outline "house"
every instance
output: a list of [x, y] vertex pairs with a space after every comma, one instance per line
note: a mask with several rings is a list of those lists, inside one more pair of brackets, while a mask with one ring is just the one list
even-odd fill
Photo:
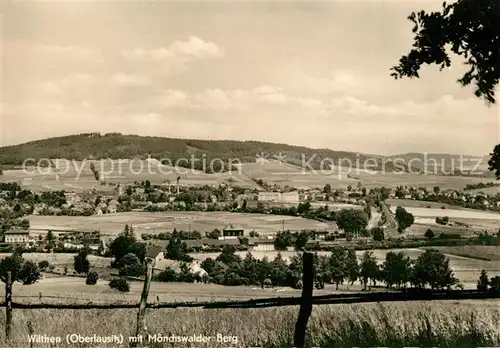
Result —
[[29, 231], [24, 230], [20, 229], [12, 229], [10, 230], [5, 232], [4, 235], [4, 241], [5, 243], [14, 244], [29, 243], [33, 240], [31, 240]]
[[244, 236], [244, 230], [241, 226], [230, 224], [229, 224], [225, 226], [223, 230], [223, 236], [224, 238], [229, 237], [240, 237]]
[[248, 238], [248, 241], [249, 251], [273, 251], [275, 250], [274, 245], [274, 238], [268, 238], [270, 237], [266, 238]]
[[272, 201], [277, 202], [281, 201], [281, 193], [279, 192], [259, 192], [258, 195], [258, 201]]
[[291, 192], [286, 192], [281, 194], [281, 198], [280, 201], [284, 202], [293, 203], [297, 203], [300, 201], [298, 192], [296, 191], [289, 191]]
[[329, 234], [329, 231], [325, 230], [323, 231], [315, 231], [313, 232], [314, 240], [325, 240], [326, 236], [330, 235]]
[[164, 259], [164, 253], [162, 249], [162, 248], [155, 246], [149, 246], [147, 249], [146, 254], [146, 258], [150, 258], [153, 259], [153, 263], [155, 264], [159, 262]]

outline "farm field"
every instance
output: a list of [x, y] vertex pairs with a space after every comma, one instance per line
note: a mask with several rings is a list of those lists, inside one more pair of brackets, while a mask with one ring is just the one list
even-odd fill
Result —
[[[447, 347], [498, 346], [500, 342], [500, 332], [498, 325], [500, 310], [491, 300], [464, 302], [446, 301], [340, 305], [314, 306], [308, 325], [308, 347], [337, 347], [340, 341], [344, 346], [367, 346], [371, 347], [392, 346], [432, 346]], [[215, 347], [219, 348], [231, 346], [280, 348], [291, 345], [299, 307], [256, 309], [207, 309], [187, 308], [146, 310], [146, 324], [150, 334], [187, 336], [200, 335], [211, 337], [211, 341], [196, 345], [200, 347]], [[63, 338], [58, 347], [76, 346], [66, 344], [64, 338], [68, 333], [77, 333], [87, 336], [107, 336], [112, 334], [130, 337], [135, 331], [137, 309], [97, 310], [15, 310], [13, 312], [12, 342], [4, 344], [4, 330], [0, 334], [0, 347], [25, 347], [28, 334], [27, 322], [32, 322], [35, 333], [50, 336], [59, 336]], [[216, 342], [216, 334], [234, 337], [232, 344]], [[153, 347], [172, 347], [170, 343], [158, 343]], [[123, 295], [115, 294], [115, 301], [120, 301]], [[176, 344], [175, 347], [187, 347], [187, 344]]]
[[[444, 209], [430, 208], [412, 207], [400, 205], [410, 213], [417, 217], [440, 217], [447, 216], [450, 218], [475, 219], [488, 220], [495, 220], [500, 221], [500, 214], [497, 213], [475, 210]], [[397, 206], [391, 206], [391, 212], [395, 212]]]
[[[251, 178], [260, 179], [271, 184], [286, 185], [298, 188], [321, 188], [326, 184], [330, 184], [334, 188], [344, 188], [350, 185], [355, 185], [359, 180], [367, 188], [384, 186], [393, 187], [404, 185], [423, 186], [431, 188], [437, 185], [444, 189], [452, 188], [461, 189], [466, 185], [485, 181], [481, 178], [452, 176], [420, 175], [407, 173], [375, 172], [356, 168], [338, 167], [323, 172], [306, 170], [291, 164], [280, 164], [275, 162], [253, 163], [244, 163], [238, 166], [238, 169], [232, 172], [210, 174], [186, 168], [163, 165], [153, 160], [125, 160], [95, 160], [96, 169], [110, 182], [123, 184], [138, 181], [148, 180], [155, 184], [163, 183], [166, 178], [173, 183], [179, 175], [181, 185], [212, 185], [222, 183], [248, 188], [258, 188]], [[79, 161], [55, 160], [62, 182], [56, 180], [54, 171], [49, 168], [26, 167], [26, 170], [5, 170], [1, 181], [19, 181], [30, 190], [85, 190], [98, 186], [90, 169], [90, 161], [83, 162]]]
[[452, 234], [460, 234], [461, 238], [466, 238], [477, 235], [475, 234], [484, 230], [484, 226], [479, 227], [473, 226], [468, 228], [455, 226], [441, 225], [436, 223], [435, 219], [429, 218], [417, 218], [415, 223], [405, 230], [404, 235], [410, 238], [421, 238], [425, 237], [425, 233], [429, 228], [434, 232], [435, 236], [439, 236], [441, 233]]
[[467, 208], [455, 205], [451, 205], [437, 202], [431, 202], [419, 200], [405, 199], [388, 199], [384, 201], [392, 207], [396, 207], [399, 206], [415, 208], [438, 209], [442, 209], [444, 207], [448, 209], [468, 211], [472, 211], [477, 212], [482, 210], [480, 210]]
[[99, 230], [106, 235], [116, 235], [122, 232], [125, 224], [132, 225], [137, 233], [151, 233], [172, 232], [174, 228], [178, 230], [197, 230], [201, 232], [210, 231], [217, 229], [221, 230], [229, 223], [241, 226], [248, 234], [252, 229], [262, 235], [273, 234], [282, 229], [283, 220], [285, 229], [336, 229], [336, 223], [325, 223], [298, 217], [262, 214], [219, 212], [125, 212], [121, 213], [88, 216], [42, 216], [34, 215], [28, 216], [31, 228], [38, 230], [59, 230], [63, 229], [88, 231]]
[[460, 256], [474, 259], [483, 260], [488, 260], [496, 262], [500, 269], [500, 246], [480, 246], [468, 245], [466, 246], [449, 246], [445, 247], [443, 246], [437, 247], [433, 247], [446, 254]]

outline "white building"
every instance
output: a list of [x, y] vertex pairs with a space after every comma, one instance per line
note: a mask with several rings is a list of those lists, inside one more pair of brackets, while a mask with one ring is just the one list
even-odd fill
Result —
[[298, 192], [296, 191], [292, 191], [290, 192], [286, 192], [281, 194], [281, 200], [279, 201], [290, 203], [297, 203], [300, 201]]
[[11, 230], [4, 233], [4, 242], [7, 243], [17, 244], [20, 243], [27, 243], [31, 242], [31, 237], [30, 239], [29, 231], [23, 230]]
[[277, 202], [281, 201], [281, 193], [279, 192], [259, 192], [258, 195], [258, 201], [272, 201]]

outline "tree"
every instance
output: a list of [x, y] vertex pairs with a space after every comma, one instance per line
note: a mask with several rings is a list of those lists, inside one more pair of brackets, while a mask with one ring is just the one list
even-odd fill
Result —
[[90, 268], [90, 264], [87, 258], [89, 252], [86, 248], [82, 248], [79, 252], [74, 258], [74, 268], [76, 272], [80, 274], [84, 273], [88, 273], [88, 272]]
[[477, 283], [477, 290], [481, 291], [485, 291], [488, 290], [489, 282], [490, 284], [486, 270], [483, 269], [480, 274], [480, 276]]
[[132, 266], [130, 265], [140, 264], [140, 260], [139, 259], [136, 255], [132, 253], [127, 253], [120, 261], [119, 266], [121, 267]]
[[304, 231], [301, 231], [295, 235], [295, 250], [300, 251], [304, 249], [310, 237], [310, 232], [306, 231], [302, 230]]
[[418, 257], [414, 265], [411, 276], [412, 283], [421, 289], [427, 285], [434, 289], [438, 289], [449, 288], [457, 283], [458, 281], [454, 276], [453, 272], [449, 264], [449, 259], [443, 254], [437, 250], [433, 249], [428, 249]]
[[383, 228], [379, 227], [375, 227], [370, 230], [372, 236], [375, 241], [380, 241], [384, 240], [384, 232]]
[[27, 285], [34, 284], [41, 276], [41, 274], [37, 264], [34, 262], [29, 260], [24, 262], [20, 271], [19, 278], [20, 278], [23, 285]]
[[308, 213], [311, 209], [311, 203], [308, 201], [302, 203], [301, 204], [300, 202], [297, 208], [297, 213], [300, 215]]
[[363, 210], [366, 214], [369, 220], [370, 218], [371, 220], [371, 214], [372, 216], [371, 209], [371, 208], [369, 204], [365, 204], [367, 205], [363, 208]]
[[414, 216], [410, 213], [406, 211], [403, 207], [399, 206], [396, 209], [395, 218], [398, 224], [398, 231], [401, 232], [412, 225], [414, 222]]
[[358, 261], [355, 250], [351, 249], [350, 248], [347, 252], [345, 262], [345, 274], [351, 285], [352, 286], [357, 279], [358, 279], [360, 271]]
[[345, 231], [347, 235], [348, 234], [353, 234], [356, 236], [358, 236], [361, 229], [365, 228], [368, 224], [369, 219], [365, 212], [359, 210], [353, 209], [342, 209], [337, 215], [336, 220], [338, 227]]
[[488, 162], [489, 168], [490, 171], [494, 171], [495, 173], [496, 179], [500, 179], [500, 144], [499, 144], [494, 147], [492, 154], [491, 152], [490, 154], [490, 158]]
[[435, 237], [435, 236], [434, 232], [430, 229], [427, 229], [424, 235], [426, 238], [431, 239]]
[[98, 273], [93, 271], [87, 274], [86, 281], [86, 285], [95, 285], [97, 283], [98, 279]]
[[330, 269], [332, 281], [336, 284], [336, 288], [338, 291], [339, 284], [343, 283], [347, 275], [346, 268], [346, 249], [339, 247], [337, 247], [332, 250], [329, 260]]
[[382, 271], [383, 279], [387, 285], [389, 289], [394, 285], [399, 289], [402, 285], [406, 285], [410, 278], [411, 266], [411, 262], [409, 258], [402, 252], [396, 253], [391, 251], [386, 254], [385, 261], [382, 267]]
[[232, 245], [228, 245], [224, 246], [221, 253], [216, 259], [216, 261], [222, 262], [226, 265], [230, 265], [234, 263], [238, 263], [242, 260], [241, 259], [238, 255], [235, 254], [236, 250], [236, 248]]
[[494, 276], [496, 277], [492, 277], [490, 281], [490, 291], [491, 291], [495, 294], [500, 295], [500, 276]]
[[375, 258], [372, 252], [366, 250], [361, 261], [360, 269], [360, 273], [361, 281], [364, 286], [364, 290], [366, 290], [370, 279], [373, 282], [377, 278], [378, 272], [378, 266]]
[[117, 265], [123, 257], [129, 253], [134, 253], [142, 262], [145, 257], [145, 245], [141, 243], [138, 243], [134, 235], [133, 228], [126, 225], [123, 233], [115, 239], [114, 239], [109, 248], [111, 254], [114, 258]]
[[125, 278], [123, 278], [119, 277], [121, 278], [116, 278], [112, 279], [109, 283], [109, 286], [110, 288], [119, 290], [121, 292], [129, 292], [130, 290], [130, 286], [128, 282]]
[[391, 69], [393, 78], [412, 77], [419, 78], [420, 67], [424, 64], [437, 64], [441, 69], [451, 66], [451, 60], [445, 48], [450, 47], [451, 52], [466, 59], [465, 63], [470, 68], [458, 81], [461, 85], [466, 86], [475, 83], [475, 96], [484, 98], [490, 105], [496, 102], [494, 90], [500, 79], [500, 28], [498, 24], [500, 20], [500, 3], [496, 0], [459, 0], [451, 4], [443, 3], [442, 12], [427, 13], [423, 11], [411, 14], [408, 19], [414, 23], [413, 33], [415, 33], [413, 48], [406, 56], [401, 57], [399, 64]]
[[274, 244], [275, 249], [279, 251], [283, 251], [287, 250], [288, 247], [292, 245], [292, 235], [290, 231], [280, 231], [282, 232], [278, 232], [275, 239]]
[[434, 186], [433, 189], [433, 191], [436, 195], [439, 194], [440, 190], [440, 187], [438, 186]]
[[157, 281], [164, 282], [174, 282], [177, 280], [177, 276], [175, 271], [173, 269], [169, 268], [168, 268], [161, 272], [160, 272], [156, 278]]
[[12, 283], [16, 281], [25, 284], [32, 284], [38, 280], [41, 275], [36, 264], [30, 261], [25, 261], [20, 253], [15, 250], [13, 254], [0, 260], [0, 280], [5, 283], [7, 280], [7, 276], [8, 272], [11, 272], [11, 277]]
[[48, 261], [47, 260], [43, 260], [38, 263], [38, 266], [41, 271], [45, 271], [50, 265]]

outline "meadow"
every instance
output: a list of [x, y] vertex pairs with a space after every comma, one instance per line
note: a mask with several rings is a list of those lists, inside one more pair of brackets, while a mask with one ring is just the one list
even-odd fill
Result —
[[[477, 301], [473, 303], [437, 302], [432, 303], [424, 302], [314, 306], [308, 325], [306, 347], [397, 347], [434, 346], [454, 348], [484, 346], [494, 347], [500, 345], [500, 310], [493, 302]], [[263, 309], [155, 309], [146, 311], [146, 325], [150, 334], [185, 336], [202, 335], [211, 338], [207, 343], [197, 343], [196, 347], [260, 347], [273, 348], [292, 347], [293, 336], [298, 307], [282, 307]], [[32, 322], [34, 333], [62, 337], [62, 343], [57, 347], [67, 347], [64, 337], [70, 333], [93, 336], [123, 335], [126, 339], [134, 334], [137, 309], [112, 310], [13, 310], [12, 342], [4, 344], [3, 329], [0, 335], [1, 347], [27, 347], [28, 322]], [[156, 343], [147, 346], [152, 347], [187, 347], [193, 344]], [[217, 342], [217, 334], [228, 337], [229, 343]], [[92, 347], [90, 344], [71, 344], [71, 347]], [[4, 311], [0, 312], [0, 322], [4, 321]], [[37, 344], [38, 348], [50, 345]]]
[[[500, 214], [496, 213], [477, 210], [451, 209], [425, 208], [419, 207], [415, 207], [400, 205], [404, 208], [410, 213], [417, 217], [442, 217], [447, 216], [450, 218], [473, 219], [488, 220], [493, 220], [500, 221]], [[395, 212], [397, 206], [393, 205], [391, 207], [391, 212]]]
[[90, 231], [99, 230], [103, 234], [112, 236], [121, 233], [126, 224], [132, 225], [136, 233], [160, 233], [171, 232], [175, 229], [180, 230], [196, 230], [202, 233], [216, 229], [222, 230], [229, 224], [240, 225], [248, 234], [252, 229], [262, 235], [274, 234], [283, 227], [296, 230], [306, 229], [331, 230], [338, 228], [334, 222], [326, 223], [299, 217], [263, 214], [220, 212], [188, 212], [129, 212], [88, 216], [44, 216], [32, 215], [27, 217], [33, 230], [75, 230]]
[[439, 247], [435, 247], [435, 248], [446, 254], [459, 256], [474, 259], [480, 260], [495, 261], [500, 269], [500, 246], [484, 246], [468, 245], [466, 246], [455, 246]]

